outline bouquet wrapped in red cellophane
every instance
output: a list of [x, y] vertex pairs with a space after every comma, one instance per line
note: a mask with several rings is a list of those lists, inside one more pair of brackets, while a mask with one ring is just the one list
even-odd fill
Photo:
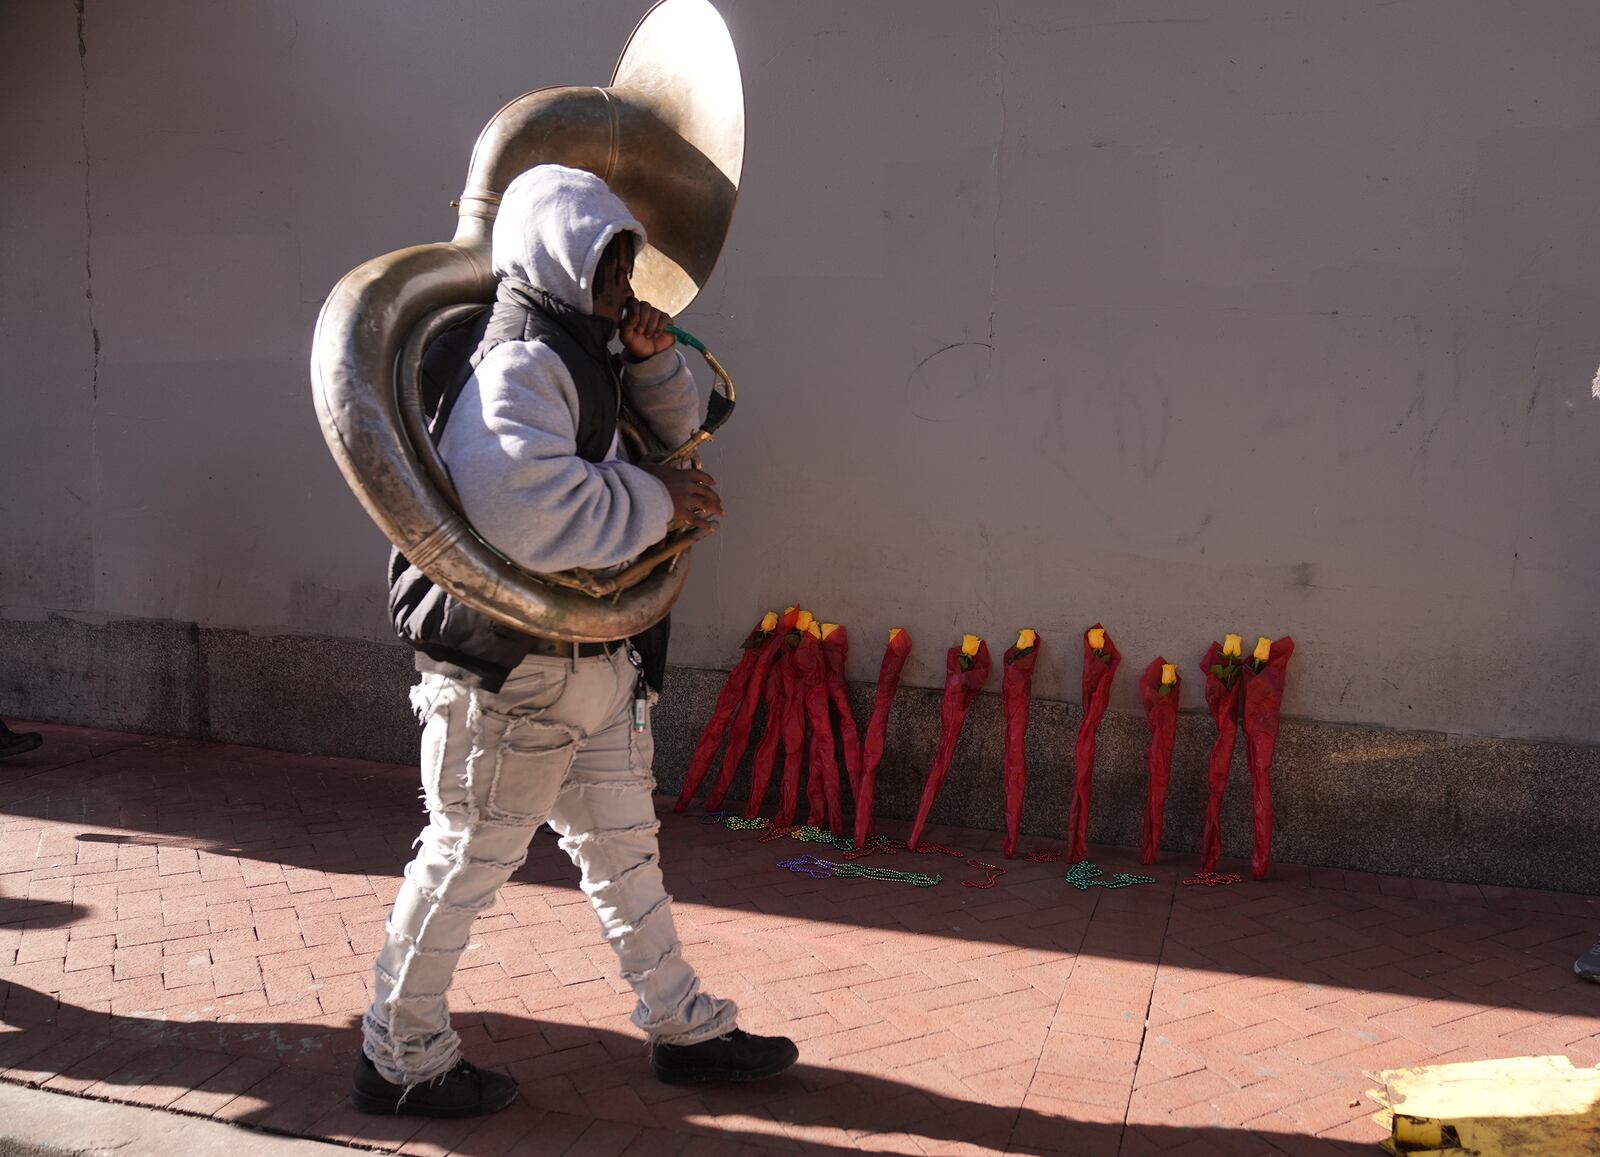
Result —
[[1004, 720], [1004, 747], [1003, 768], [1006, 826], [1003, 851], [1007, 858], [1014, 858], [1020, 829], [1027, 779], [1026, 736], [1031, 700], [1031, 688], [1039, 641], [1038, 632], [1025, 628], [1019, 634], [1016, 644], [1005, 652], [1002, 697]]
[[696, 793], [707, 774], [735, 713], [748, 694], [754, 699], [760, 695], [760, 683], [752, 690], [750, 686], [765, 650], [777, 631], [779, 620], [775, 613], [768, 612], [754, 630], [748, 634], [742, 645], [742, 654], [720, 692], [712, 713], [693, 754], [674, 811], [682, 812]]
[[889, 718], [903, 668], [913, 646], [912, 637], [903, 628], [893, 628], [891, 632], [881, 664], [872, 713], [863, 743], [860, 787], [857, 795], [854, 838], [857, 847], [864, 847], [872, 832], [872, 807], [878, 770], [883, 756]]
[[1221, 644], [1212, 642], [1202, 661], [1205, 678], [1205, 701], [1217, 727], [1217, 735], [1207, 759], [1208, 800], [1202, 836], [1201, 857], [1201, 873], [1213, 873], [1221, 851], [1221, 810], [1237, 736], [1239, 700], [1243, 667], [1241, 636], [1229, 633]]
[[842, 752], [847, 776], [853, 798], [860, 794], [861, 757], [861, 744], [855, 719], [849, 702], [845, 673], [849, 644], [848, 631], [840, 624], [824, 623], [821, 628], [823, 648], [827, 669], [828, 693], [839, 719]]
[[1140, 863], [1149, 865], [1158, 859], [1174, 748], [1182, 680], [1176, 665], [1167, 663], [1163, 657], [1157, 657], [1146, 669], [1140, 679], [1139, 689], [1151, 736], [1147, 759], [1148, 791], [1142, 838]]
[[1254, 879], [1263, 880], [1270, 874], [1272, 836], [1274, 819], [1270, 773], [1275, 753], [1282, 703], [1286, 682], [1286, 668], [1296, 648], [1292, 637], [1285, 636], [1276, 640], [1261, 636], [1251, 659], [1244, 665], [1242, 698], [1243, 702], [1242, 718], [1247, 744], [1247, 760], [1253, 784], [1254, 839], [1251, 870]]
[[1073, 864], [1087, 859], [1087, 836], [1098, 731], [1108, 707], [1112, 683], [1121, 660], [1120, 653], [1106, 630], [1098, 623], [1084, 633], [1082, 686], [1083, 716], [1075, 746], [1075, 780], [1069, 820], [1068, 861]]
[[990, 656], [985, 642], [977, 636], [965, 635], [960, 646], [950, 648], [947, 654], [947, 676], [941, 710], [941, 734], [933, 762], [928, 773], [918, 811], [908, 843], [910, 849], [915, 852], [922, 844], [922, 837], [931, 809], [950, 767], [971, 702], [986, 681], [991, 665]]

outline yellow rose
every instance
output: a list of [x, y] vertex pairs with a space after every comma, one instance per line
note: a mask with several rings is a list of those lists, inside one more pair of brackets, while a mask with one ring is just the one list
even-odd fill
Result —
[[974, 635], [968, 634], [963, 636], [961, 647], [961, 653], [969, 657], [975, 657], [982, 642], [981, 638]]
[[904, 629], [896, 627], [891, 629], [889, 636], [890, 642], [892, 643], [900, 636], [904, 633]]
[[1258, 662], [1265, 663], [1270, 660], [1272, 640], [1267, 637], [1259, 637], [1256, 647], [1253, 654], [1253, 658]]
[[832, 633], [836, 632], [839, 628], [839, 624], [833, 623], [825, 623], [821, 625], [821, 633], [820, 637], [825, 640], [830, 637]]
[[1037, 645], [1037, 633], [1032, 629], [1023, 629], [1019, 633], [1016, 645], [1016, 649], [1020, 651], [1031, 649]]
[[1104, 628], [1096, 627], [1087, 632], [1087, 642], [1093, 651], [1099, 652], [1105, 650], [1106, 634]]
[[814, 620], [814, 616], [809, 612], [801, 609], [798, 613], [795, 626], [796, 630], [803, 633], [808, 631]]
[[1161, 672], [1161, 685], [1166, 686], [1170, 686], [1177, 683], [1177, 664], [1168, 663], [1162, 665]]
[[1224, 640], [1222, 653], [1224, 657], [1242, 657], [1242, 637], [1237, 634], [1227, 634]]
[[769, 633], [774, 631], [779, 621], [778, 616], [772, 612], [767, 612], [762, 619], [760, 625], [760, 630]]

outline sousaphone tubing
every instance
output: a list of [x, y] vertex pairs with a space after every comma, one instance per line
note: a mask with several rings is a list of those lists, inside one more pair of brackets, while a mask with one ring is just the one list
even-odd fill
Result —
[[[470, 528], [427, 433], [417, 386], [422, 356], [434, 339], [494, 299], [489, 241], [501, 194], [515, 176], [541, 163], [558, 163], [589, 171], [606, 181], [650, 234], [632, 278], [637, 295], [673, 316], [683, 312], [706, 283], [721, 252], [737, 197], [744, 147], [743, 89], [736, 54], [725, 23], [708, 0], [664, 0], [651, 9], [631, 35], [607, 87], [557, 87], [532, 91], [508, 103], [487, 124], [474, 147], [453, 240], [402, 249], [363, 263], [339, 281], [321, 310], [313, 342], [310, 379], [325, 441], [350, 487], [379, 528], [409, 561], [458, 600], [518, 631], [576, 642], [608, 641], [641, 633], [667, 614], [687, 578], [687, 548], [704, 533], [679, 530], [619, 574], [536, 575], [509, 561]], [[730, 407], [732, 385], [709, 354], [720, 381], [706, 429], [677, 452], [642, 444], [659, 460], [690, 455]]]

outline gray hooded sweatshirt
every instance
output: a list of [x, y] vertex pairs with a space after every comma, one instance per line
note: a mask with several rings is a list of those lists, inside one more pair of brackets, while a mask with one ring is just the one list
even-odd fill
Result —
[[[493, 347], [466, 383], [438, 444], [470, 523], [498, 550], [532, 572], [549, 573], [575, 567], [602, 569], [626, 562], [665, 536], [673, 509], [666, 488], [651, 475], [620, 459], [615, 441], [607, 461], [593, 464], [576, 455], [578, 396], [571, 376], [559, 355], [544, 343], [514, 341]], [[644, 243], [645, 230], [600, 179], [587, 172], [546, 164], [519, 175], [506, 189], [491, 237], [494, 274], [520, 278], [592, 316], [594, 275], [604, 249], [618, 232], [631, 231]], [[698, 423], [698, 392], [681, 353], [675, 347], [623, 368], [623, 388], [629, 407], [669, 446], [688, 439]]]

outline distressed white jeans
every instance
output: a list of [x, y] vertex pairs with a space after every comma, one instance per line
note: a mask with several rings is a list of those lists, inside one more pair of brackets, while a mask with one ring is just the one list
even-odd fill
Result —
[[683, 959], [658, 861], [651, 732], [631, 728], [636, 672], [624, 649], [613, 655], [577, 660], [531, 656], [513, 671], [498, 694], [481, 691], [440, 675], [426, 674], [411, 695], [424, 726], [421, 745], [422, 785], [430, 818], [388, 921], [386, 941], [375, 962], [375, 999], [364, 1020], [365, 1052], [385, 1079], [408, 1086], [431, 1079], [452, 1067], [460, 1057], [460, 1039], [449, 1023], [447, 992], [476, 915], [492, 906], [501, 887], [525, 859], [534, 832], [547, 821], [580, 871], [582, 886], [638, 1000], [632, 1021], [652, 1038], [675, 1044], [695, 1044], [731, 1030], [738, 1012], [734, 1003], [702, 993], [694, 969]]

